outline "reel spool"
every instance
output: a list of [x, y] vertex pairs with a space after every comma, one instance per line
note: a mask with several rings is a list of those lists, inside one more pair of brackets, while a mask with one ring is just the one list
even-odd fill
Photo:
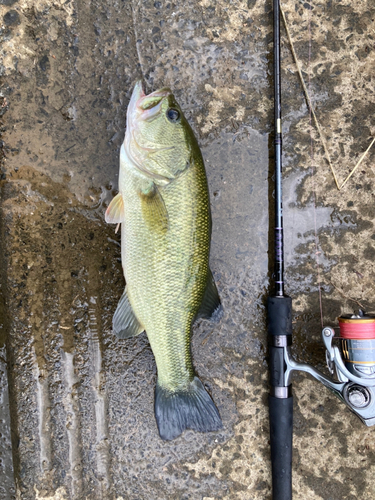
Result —
[[365, 381], [375, 377], [375, 315], [371, 314], [367, 314], [360, 310], [358, 314], [348, 315], [344, 315], [338, 318], [340, 329], [340, 335], [339, 339], [342, 357], [346, 368], [354, 376], [363, 379], [364, 386], [354, 383], [349, 383], [343, 392], [344, 397], [347, 403], [357, 410], [367, 408], [373, 401], [373, 392], [367, 385]]
[[375, 375], [375, 315], [371, 314], [367, 314], [360, 310], [358, 315], [344, 315], [338, 318], [340, 329], [340, 337], [339, 337], [342, 356], [347, 369], [355, 376], [367, 378]]

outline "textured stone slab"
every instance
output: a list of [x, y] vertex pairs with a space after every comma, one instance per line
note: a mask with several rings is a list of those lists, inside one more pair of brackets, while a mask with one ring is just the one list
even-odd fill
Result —
[[[267, 253], [273, 237], [267, 222], [272, 209], [272, 158], [268, 157], [272, 127], [271, 32], [271, 2], [167, 2], [140, 1], [124, 2], [24, 0], [20, 2], [1, 2], [4, 92], [1, 111], [4, 139], [1, 190], [1, 248], [2, 322], [1, 347], [8, 370], [10, 414], [0, 415], [3, 437], [0, 499], [45, 500], [264, 499], [271, 499], [267, 404], [267, 347], [264, 304], [272, 271], [272, 254]], [[201, 435], [190, 431], [169, 444], [159, 440], [153, 414], [155, 364], [146, 336], [119, 342], [111, 332], [111, 318], [123, 289], [119, 237], [103, 220], [103, 213], [117, 186], [118, 154], [124, 132], [126, 108], [134, 80], [142, 76], [149, 91], [166, 84], [172, 87], [198, 137], [206, 163], [211, 195], [213, 219], [212, 266], [226, 312], [219, 326], [202, 321], [194, 331], [193, 352], [196, 369], [216, 401], [224, 422], [223, 432]], [[324, 323], [333, 325], [338, 315], [362, 304], [369, 310], [375, 310], [373, 272], [374, 244], [373, 151], [343, 191], [338, 194], [309, 115], [286, 38], [283, 33], [283, 97], [285, 165], [284, 205], [286, 226], [288, 293], [294, 297], [295, 356], [323, 367], [324, 354], [320, 339], [319, 280], [321, 284]], [[287, 2], [285, 8], [295, 46], [311, 91], [319, 119], [341, 180], [347, 175], [375, 132], [372, 72], [374, 61], [372, 23], [375, 13], [370, 1], [311, 4]], [[294, 487], [296, 499], [369, 500], [374, 492], [374, 429], [366, 428], [329, 393], [303, 376], [295, 377]], [[1, 374], [1, 388], [6, 411], [6, 382]], [[9, 453], [9, 420], [11, 424], [12, 458]]]

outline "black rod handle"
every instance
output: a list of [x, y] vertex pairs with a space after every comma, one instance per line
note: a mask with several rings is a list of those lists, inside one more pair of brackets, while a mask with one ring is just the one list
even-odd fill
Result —
[[272, 477], [272, 500], [292, 500], [292, 444], [293, 422], [293, 397], [289, 397], [285, 399], [269, 396], [270, 439], [271, 451]]
[[272, 337], [286, 336], [291, 339], [292, 335], [292, 301], [291, 297], [285, 295], [281, 297], [277, 296], [270, 296], [267, 300], [267, 310], [268, 332], [272, 346]]
[[292, 500], [292, 445], [293, 423], [293, 400], [290, 386], [285, 376], [286, 369], [285, 356], [285, 351], [292, 342], [292, 299], [286, 295], [268, 297], [267, 305], [270, 364], [270, 385], [269, 408], [272, 475], [272, 500]]

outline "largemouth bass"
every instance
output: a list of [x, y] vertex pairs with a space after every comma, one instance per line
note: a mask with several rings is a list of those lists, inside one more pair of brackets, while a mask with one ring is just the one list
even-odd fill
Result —
[[128, 108], [126, 135], [120, 151], [119, 191], [106, 210], [106, 222], [121, 223], [121, 254], [126, 286], [113, 318], [113, 330], [120, 339], [128, 338], [146, 331], [157, 364], [157, 383], [155, 393], [155, 415], [161, 439], [171, 440], [188, 428], [203, 432], [219, 430], [222, 426], [218, 410], [194, 371], [191, 355], [191, 331], [193, 322], [199, 317], [216, 319], [221, 313], [220, 299], [209, 266], [209, 255], [211, 232], [211, 219], [207, 181], [202, 155], [193, 132], [169, 88], [163, 88], [146, 96], [139, 81], [135, 86]]

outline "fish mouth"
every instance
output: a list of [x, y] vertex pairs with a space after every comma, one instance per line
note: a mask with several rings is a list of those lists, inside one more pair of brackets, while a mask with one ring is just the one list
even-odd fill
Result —
[[[174, 148], [174, 146], [163, 146], [155, 144], [142, 145], [137, 137], [140, 122], [151, 121], [157, 117], [160, 113], [163, 100], [172, 94], [171, 89], [166, 86], [147, 95], [144, 91], [141, 80], [136, 82], [128, 107], [127, 118], [127, 129], [124, 141], [124, 149], [126, 154], [136, 168], [150, 178], [157, 179], [167, 184], [171, 179], [162, 175], [157, 174], [146, 169], [142, 159], [161, 151]], [[142, 153], [139, 158], [137, 151]]]
[[151, 121], [157, 117], [161, 110], [161, 105], [164, 99], [172, 93], [170, 88], [164, 87], [153, 92], [147, 95], [144, 90], [141, 81], [137, 81], [135, 85], [129, 105], [129, 109], [133, 110], [133, 117], [136, 113], [137, 118], [146, 121]]

